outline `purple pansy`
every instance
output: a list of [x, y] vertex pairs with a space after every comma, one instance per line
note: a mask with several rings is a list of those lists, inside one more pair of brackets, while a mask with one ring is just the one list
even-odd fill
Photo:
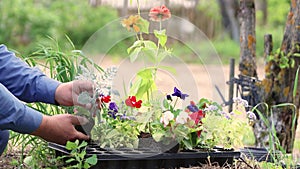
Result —
[[171, 95], [167, 95], [166, 97], [168, 98], [166, 99], [172, 101], [172, 99]]
[[110, 102], [109, 107], [110, 112], [109, 110], [108, 113], [108, 114], [115, 119], [116, 119], [116, 115], [118, 112], [118, 107], [115, 102]]
[[184, 99], [190, 95], [186, 94], [185, 94], [180, 91], [180, 90], [175, 87], [174, 88], [174, 94], [173, 92], [172, 96], [176, 96], [182, 99], [182, 100], [186, 100]]
[[118, 112], [118, 107], [116, 103], [114, 102], [110, 102], [109, 106], [109, 110], [112, 110], [114, 112]]
[[187, 106], [187, 109], [192, 112], [194, 113], [199, 111], [199, 109], [195, 104], [194, 102], [191, 102], [190, 105]]

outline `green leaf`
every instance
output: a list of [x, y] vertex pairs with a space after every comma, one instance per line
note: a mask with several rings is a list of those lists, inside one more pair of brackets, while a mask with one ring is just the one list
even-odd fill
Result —
[[84, 169], [86, 169], [90, 168], [90, 166], [86, 161], [83, 166]]
[[30, 166], [34, 163], [33, 158], [32, 156], [28, 156], [24, 159], [24, 163], [29, 166]]
[[298, 84], [299, 78], [299, 72], [300, 66], [298, 66], [298, 68], [296, 72], [294, 83], [293, 92], [293, 97], [295, 98], [296, 97]]
[[106, 136], [107, 139], [110, 139], [115, 137], [119, 135], [119, 132], [115, 129], [111, 130]]
[[159, 44], [163, 47], [164, 47], [167, 41], [167, 37], [165, 33], [166, 33], [166, 32], [165, 28], [164, 30], [158, 31], [159, 30], [154, 30], [154, 33], [157, 38], [158, 38], [159, 42]]
[[152, 72], [155, 68], [154, 67], [150, 67], [150, 68], [143, 69], [138, 72], [137, 75], [143, 79], [152, 79], [153, 77], [153, 73]]
[[298, 57], [300, 57], [300, 53], [294, 53], [293, 56]]
[[143, 41], [144, 43], [145, 48], [150, 49], [157, 49], [157, 48], [156, 44], [152, 41], [146, 40], [148, 41]]
[[66, 159], [66, 163], [70, 163], [76, 160], [72, 158], [67, 160]]
[[152, 136], [154, 140], [158, 142], [162, 140], [162, 139], [165, 134], [165, 132], [159, 131], [158, 131], [154, 133], [153, 132]]
[[93, 154], [92, 156], [86, 159], [86, 162], [92, 165], [96, 165], [97, 163], [97, 158], [96, 154]]
[[140, 31], [144, 33], [149, 34], [149, 22], [143, 18], [141, 17], [140, 16], [139, 22], [137, 24], [140, 29]]
[[127, 53], [130, 54], [132, 50], [138, 47], [141, 47], [143, 43], [143, 42], [144, 41], [138, 40], [134, 42], [132, 46], [131, 46], [127, 49]]
[[89, 103], [93, 100], [89, 93], [85, 91], [85, 92], [80, 93], [78, 97], [78, 103], [82, 104], [85, 105], [83, 104], [88, 104]]
[[176, 69], [174, 67], [166, 66], [159, 66], [160, 69], [165, 70], [175, 75], [176, 73]]
[[133, 52], [130, 53], [129, 57], [131, 62], [134, 62], [138, 57], [142, 48], [143, 47], [138, 47], [134, 49]]
[[66, 143], [66, 149], [69, 150], [73, 150], [77, 148], [78, 144], [75, 143], [77, 142], [73, 142], [69, 141]]
[[281, 57], [279, 63], [280, 68], [285, 68], [289, 67], [289, 63], [288, 65], [289, 59], [286, 57]]
[[167, 56], [171, 56], [171, 53], [168, 51], [165, 50], [160, 52], [159, 53], [157, 57], [157, 62], [159, 63], [164, 60]]

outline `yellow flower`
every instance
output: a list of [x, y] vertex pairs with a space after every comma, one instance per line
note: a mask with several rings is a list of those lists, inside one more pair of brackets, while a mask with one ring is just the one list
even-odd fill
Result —
[[132, 15], [127, 19], [123, 19], [122, 24], [122, 26], [127, 28], [128, 31], [132, 30], [130, 29], [132, 28], [134, 32], [140, 32], [140, 29], [138, 25], [140, 18], [140, 16], [138, 15]]

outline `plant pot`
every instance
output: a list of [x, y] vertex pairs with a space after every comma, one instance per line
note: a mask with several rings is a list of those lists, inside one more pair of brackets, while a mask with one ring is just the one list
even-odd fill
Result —
[[[201, 167], [204, 164], [208, 164], [209, 162], [213, 165], [220, 165], [218, 166], [231, 165], [234, 159], [240, 158], [240, 152], [236, 151], [225, 151], [203, 152], [202, 151], [184, 152], [171, 153], [163, 152], [156, 152], [150, 149], [141, 148], [135, 149], [126, 148], [120, 149], [105, 149], [101, 148], [97, 145], [93, 144], [94, 145], [89, 144], [86, 149], [86, 157], [90, 157], [91, 155], [96, 154], [98, 162], [96, 165], [91, 167], [93, 169], [145, 169], [178, 168], [182, 167], [187, 168], [199, 166]], [[56, 150], [57, 154], [62, 155], [68, 155], [69, 152], [64, 148], [66, 147], [52, 143], [48, 143], [49, 147]]]
[[163, 142], [156, 142], [151, 135], [152, 134], [146, 133], [141, 133], [139, 137], [139, 141], [138, 148], [143, 149], [150, 149], [151, 151], [155, 151], [163, 153], [163, 152], [168, 153], [177, 153], [179, 150], [180, 146], [178, 142], [176, 141], [172, 141], [168, 144], [164, 144]]
[[94, 126], [95, 122], [93, 118], [88, 118], [89, 122], [83, 125], [76, 125], [75, 128], [76, 130], [81, 132], [87, 135], [91, 136], [91, 131]]

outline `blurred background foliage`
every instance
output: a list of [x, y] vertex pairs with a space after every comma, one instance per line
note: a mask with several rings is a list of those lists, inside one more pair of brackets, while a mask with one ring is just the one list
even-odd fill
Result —
[[[25, 0], [0, 0], [0, 43], [6, 44], [9, 48], [18, 51], [23, 55], [28, 55], [34, 51], [41, 44], [47, 44], [53, 38], [61, 44], [68, 43], [65, 36], [68, 36], [74, 44], [76, 49], [80, 49], [92, 34], [108, 23], [122, 16], [122, 9], [118, 9], [101, 4], [99, 5], [91, 4], [92, 0], [66, 0], [62, 1], [58, 0]], [[216, 49], [224, 63], [228, 62], [229, 58], [239, 58], [239, 43], [235, 40], [226, 32], [222, 23], [222, 15], [220, 11], [220, 0], [210, 1], [212, 0], [199, 0], [193, 10], [184, 10], [182, 6], [177, 6], [175, 9], [171, 8], [172, 14], [187, 19], [195, 25], [207, 35]], [[265, 0], [267, 5], [265, 11], [258, 9], [256, 13], [257, 21], [256, 33], [257, 37], [257, 57], [260, 58], [263, 54], [263, 41], [264, 35], [269, 33], [273, 34], [274, 49], [279, 47], [282, 39], [286, 20], [290, 5], [290, 0]], [[182, 55], [183, 59], [187, 61], [194, 61], [194, 57], [192, 51], [184, 47], [177, 47], [181, 45], [177, 43], [173, 43], [169, 45], [174, 48], [175, 55]], [[129, 43], [125, 40], [113, 48], [110, 52], [112, 56], [119, 57], [124, 56], [124, 52]], [[256, 0], [259, 7], [262, 0]], [[130, 13], [137, 12], [136, 10]]]

